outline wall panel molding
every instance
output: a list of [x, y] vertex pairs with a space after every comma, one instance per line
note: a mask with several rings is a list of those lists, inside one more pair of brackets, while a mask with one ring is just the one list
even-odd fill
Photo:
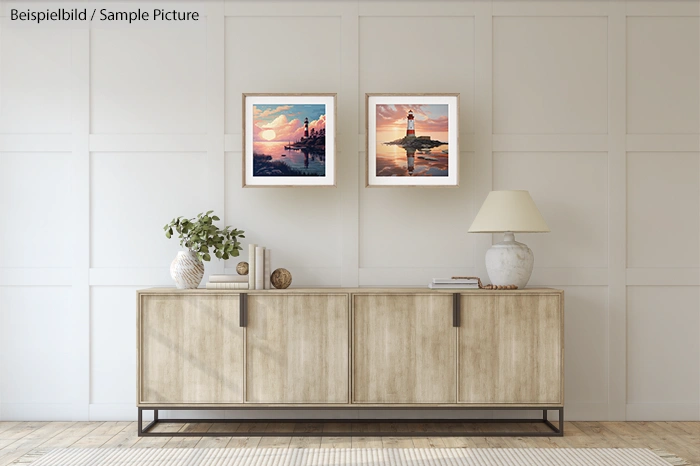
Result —
[[77, 325], [72, 326], [67, 334], [66, 342], [72, 347], [72, 366], [68, 370], [73, 376], [75, 387], [72, 393], [74, 408], [72, 415], [73, 420], [89, 420], [90, 385], [90, 298], [89, 275], [91, 243], [90, 224], [90, 161], [89, 144], [90, 122], [90, 31], [77, 29], [72, 32], [71, 54], [72, 58], [72, 114], [73, 178], [72, 182], [74, 201], [73, 242], [72, 246], [74, 259], [73, 268], [73, 310], [76, 314], [74, 321]]
[[71, 152], [73, 140], [71, 134], [0, 134], [0, 152]]
[[249, 1], [225, 1], [225, 8], [224, 13], [226, 17], [317, 17], [340, 16], [339, 10], [343, 9], [345, 5], [357, 5], [357, 2], [344, 0], [329, 2], [325, 1], [321, 2], [315, 1], [263, 1], [247, 0]]
[[[475, 20], [475, 76], [474, 81], [475, 93], [475, 102], [474, 171], [480, 175], [474, 177], [473, 197], [474, 201], [473, 211], [475, 216], [488, 194], [493, 188], [493, 78], [493, 37], [494, 7], [493, 2], [478, 2]], [[472, 257], [477, 258], [483, 258], [492, 244], [491, 235], [476, 235]], [[480, 277], [487, 277], [485, 262], [478, 259], [475, 264], [475, 274]]]
[[0, 270], [0, 286], [73, 286], [72, 268], [8, 268], [2, 267]]
[[518, 134], [493, 134], [493, 152], [500, 152], [608, 152], [608, 135], [566, 135], [562, 134], [548, 135]]
[[627, 134], [626, 139], [626, 148], [628, 152], [695, 152], [700, 151], [700, 135], [696, 134]]
[[609, 354], [609, 409], [608, 420], [622, 421], [626, 418], [625, 408], [627, 393], [627, 346], [626, 257], [626, 207], [627, 203], [626, 190], [626, 109], [626, 65], [627, 59], [625, 3], [614, 1], [609, 3], [608, 32], [608, 131], [609, 135], [608, 170], [608, 228], [609, 264], [608, 270], [609, 330], [608, 348]]
[[627, 268], [627, 286], [700, 286], [700, 268], [689, 267], [685, 268], [676, 268], [657, 267], [653, 268]]
[[[531, 0], [527, 1], [513, 0], [493, 0], [493, 16], [536, 16], [541, 17], [584, 16], [607, 16], [606, 9], [608, 2], [604, 0], [566, 1], [553, 2], [546, 0]], [[624, 0], [620, 3], [624, 5]]]
[[607, 286], [609, 283], [608, 272], [608, 268], [588, 267], [535, 267], [528, 286]]
[[413, 16], [426, 17], [434, 17], [447, 16], [451, 17], [466, 16], [475, 16], [479, 10], [478, 2], [460, 2], [432, 0], [429, 2], [402, 2], [399, 11], [396, 7], [396, 3], [391, 1], [359, 1], [359, 17], [375, 17], [379, 16], [396, 17], [409, 17]]
[[697, 2], [690, 0], [675, 0], [659, 1], [637, 0], [626, 0], [626, 16], [649, 16], [664, 17], [675, 16], [690, 17], [700, 15], [700, 7]]
[[[225, 93], [226, 89], [225, 82], [225, 0], [209, 0], [207, 4], [207, 61], [206, 65], [207, 99], [206, 105], [207, 109], [207, 167], [208, 175], [207, 198], [210, 205], [204, 210], [213, 210], [217, 213], [223, 224], [227, 225], [225, 202], [226, 173], [225, 168], [225, 142], [223, 137], [225, 124]], [[225, 261], [214, 260], [210, 262], [209, 273], [224, 273]]]
[[91, 134], [89, 137], [89, 148], [90, 152], [206, 152], [209, 143], [207, 135], [161, 134]]
[[[358, 97], [360, 89], [359, 76], [360, 70], [359, 3], [343, 2], [341, 21], [341, 76], [356, 78], [354, 79], [342, 79], [340, 91], [337, 100], [338, 106], [348, 110], [339, 114], [338, 127], [343, 129], [338, 132], [336, 183], [341, 192], [342, 209], [340, 213], [341, 235], [341, 275], [339, 283], [343, 286], [357, 286], [359, 282], [360, 244], [360, 206], [359, 195], [362, 163], [359, 156], [360, 148], [354, 135], [359, 133], [359, 122], [360, 101]], [[359, 155], [353, 159], [354, 154]]]

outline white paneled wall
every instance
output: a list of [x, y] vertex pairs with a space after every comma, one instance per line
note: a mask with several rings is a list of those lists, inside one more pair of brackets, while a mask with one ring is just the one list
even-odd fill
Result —
[[[207, 16], [199, 25], [186, 27], [65, 29], [0, 27], [0, 419], [134, 419], [135, 356], [134, 293], [137, 288], [172, 284], [167, 269], [179, 246], [163, 237], [161, 226], [175, 216], [215, 209], [226, 223], [246, 230], [247, 240], [273, 248], [273, 266], [291, 269], [295, 286], [424, 285], [431, 277], [453, 274], [484, 274], [483, 254], [495, 237], [465, 233], [490, 189], [529, 189], [553, 231], [549, 234], [522, 236], [538, 257], [530, 285], [562, 287], [566, 292], [566, 404], [569, 420], [700, 420], [700, 1], [528, 1], [211, 1], [201, 3]], [[241, 94], [245, 92], [338, 92], [338, 188], [241, 188]], [[460, 92], [460, 187], [364, 189], [365, 92]], [[236, 261], [207, 264], [207, 273], [233, 271]]]

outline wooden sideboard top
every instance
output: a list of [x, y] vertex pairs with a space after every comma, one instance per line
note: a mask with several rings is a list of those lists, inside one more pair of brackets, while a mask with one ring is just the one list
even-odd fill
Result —
[[426, 288], [376, 287], [344, 288], [290, 288], [281, 290], [273, 289], [269, 290], [225, 289], [207, 289], [203, 288], [180, 290], [182, 289], [158, 287], [138, 290], [138, 294], [236, 294], [245, 293], [268, 294], [297, 294], [322, 293], [365, 294], [399, 293], [414, 294], [426, 293], [431, 294], [435, 293], [489, 295], [546, 294], [563, 294], [563, 290], [551, 288], [528, 288], [517, 290], [457, 289], [442, 289], [438, 290]]

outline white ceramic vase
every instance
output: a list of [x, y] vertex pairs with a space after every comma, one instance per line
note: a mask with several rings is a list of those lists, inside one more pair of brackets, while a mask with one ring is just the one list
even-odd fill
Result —
[[170, 270], [171, 276], [175, 282], [178, 289], [193, 289], [198, 287], [204, 275], [204, 265], [194, 252], [188, 250], [179, 252], [171, 264]]
[[506, 232], [504, 235], [504, 241], [493, 245], [486, 253], [485, 260], [487, 272], [492, 284], [497, 285], [515, 285], [520, 289], [524, 288], [530, 278], [534, 264], [534, 255], [528, 246], [515, 240], [513, 232]]

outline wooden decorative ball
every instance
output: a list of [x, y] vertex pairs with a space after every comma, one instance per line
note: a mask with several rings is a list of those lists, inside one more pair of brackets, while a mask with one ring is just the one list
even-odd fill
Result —
[[236, 267], [236, 270], [239, 275], [248, 275], [249, 271], [249, 264], [246, 262], [239, 262]]
[[272, 272], [270, 279], [273, 286], [277, 289], [285, 289], [289, 287], [292, 281], [292, 277], [291, 273], [287, 270], [283, 268], [279, 268]]

